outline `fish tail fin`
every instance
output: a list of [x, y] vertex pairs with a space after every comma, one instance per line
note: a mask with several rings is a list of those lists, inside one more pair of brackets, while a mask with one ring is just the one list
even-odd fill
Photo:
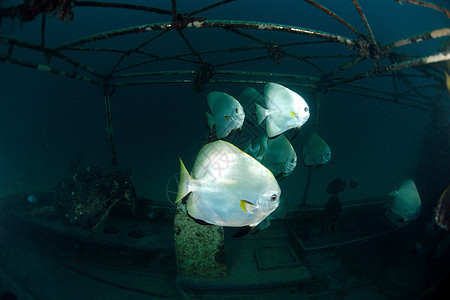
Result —
[[177, 195], [175, 202], [175, 204], [176, 204], [190, 192], [189, 186], [189, 182], [191, 179], [191, 177], [188, 172], [180, 157], [180, 176]]
[[212, 130], [215, 123], [214, 121], [214, 117], [212, 115], [207, 112], [205, 112], [207, 120], [207, 123], [210, 129], [211, 130]]
[[247, 105], [251, 103], [263, 103], [263, 99], [264, 100], [261, 94], [253, 88], [249, 87], [248, 87], [243, 90], [238, 98], [240, 103], [244, 105]]
[[394, 185], [392, 189], [388, 194], [387, 196], [390, 197], [395, 197], [397, 195], [398, 191], [396, 186]]
[[262, 106], [257, 103], [255, 103], [256, 113], [258, 124], [259, 126], [267, 116], [267, 109], [263, 108]]

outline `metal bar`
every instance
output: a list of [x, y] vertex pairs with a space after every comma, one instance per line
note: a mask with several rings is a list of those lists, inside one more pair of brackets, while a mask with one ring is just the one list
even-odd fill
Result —
[[[400, 95], [399, 94], [388, 92], [384, 90], [380, 90], [375, 88], [361, 85], [354, 83], [347, 83], [343, 86], [352, 87], [350, 88], [360, 89], [371, 92], [371, 94], [376, 93], [377, 93], [389, 96], [393, 98], [397, 97]], [[416, 100], [414, 98], [414, 95], [406, 95], [404, 92], [402, 97], [401, 95], [401, 98], [412, 100]], [[418, 96], [415, 98], [419, 99], [423, 98]], [[334, 88], [332, 90], [334, 91], [338, 89]]]
[[203, 61], [200, 54], [196, 51], [190, 43], [189, 41], [181, 30], [177, 30], [177, 32], [188, 47], [190, 49], [192, 56], [194, 56], [198, 58], [200, 63], [203, 63]]
[[300, 61], [303, 61], [311, 66], [322, 74], [326, 73], [320, 68], [318, 66], [311, 62], [305, 57], [297, 56], [298, 55], [289, 54], [284, 51], [282, 52], [286, 54], [286, 55], [292, 58], [294, 58]]
[[309, 192], [309, 189], [312, 176], [312, 167], [308, 167], [308, 169], [307, 178], [305, 182], [305, 186], [303, 195], [302, 200], [300, 206], [305, 206], [307, 205], [306, 202]]
[[260, 39], [254, 36], [242, 31], [235, 28], [231, 28], [231, 27], [229, 28], [225, 28], [226, 30], [242, 36], [254, 41], [255, 41], [261, 44], [265, 45], [266, 48], [268, 43], [268, 42], [262, 39]]
[[0, 36], [0, 42], [11, 44], [22, 47], [38, 51], [42, 53], [47, 56], [54, 56], [59, 58], [74, 66], [76, 68], [82, 69], [102, 79], [103, 75], [95, 70], [57, 51], [51, 48], [46, 47], [26, 41], [8, 37], [4, 36]]
[[203, 21], [196, 21], [192, 22], [187, 25], [188, 28], [194, 27], [196, 28], [209, 27], [232, 28], [237, 28], [252, 29], [285, 32], [304, 35], [316, 37], [336, 42], [343, 43], [350, 46], [354, 44], [354, 41], [351, 39], [346, 37], [325, 32], [301, 27], [280, 24], [261, 22], [242, 21], [232, 20], [205, 20]]
[[[398, 95], [397, 99], [403, 99], [413, 101], [413, 103], [401, 102], [386, 98], [375, 95], [371, 92], [366, 94], [359, 92], [346, 89], [338, 88], [333, 88], [329, 91], [341, 92], [347, 94], [352, 94], [369, 98], [390, 102], [396, 104], [410, 107], [415, 109], [424, 110], [428, 110], [427, 103], [421, 103], [410, 99], [410, 96], [406, 96]], [[192, 79], [190, 78], [188, 79], [160, 80], [149, 80], [126, 82], [120, 82], [110, 83], [110, 85], [118, 87], [123, 86], [143, 85], [150, 84], [192, 84]], [[267, 80], [241, 79], [211, 79], [209, 83], [224, 84], [260, 84], [262, 85], [267, 83]], [[276, 82], [284, 85], [288, 85], [311, 89], [315, 89], [316, 87], [310, 84], [304, 84], [297, 82], [291, 82], [276, 80], [271, 79], [272, 82]], [[364, 89], [371, 91], [374, 88], [359, 86], [359, 88]]]
[[347, 22], [341, 18], [333, 12], [324, 6], [318, 3], [313, 0], [304, 0], [307, 2], [317, 8], [321, 10], [327, 14], [334, 18], [338, 21], [344, 25], [352, 31], [357, 35], [359, 36], [360, 34], [356, 29]]
[[117, 154], [114, 141], [114, 135], [112, 123], [111, 102], [111, 93], [109, 89], [110, 88], [109, 84], [107, 81], [103, 82], [103, 94], [105, 106], [106, 127], [107, 131], [108, 140], [111, 152], [111, 159], [113, 167], [118, 165]]
[[358, 0], [352, 0], [352, 1], [361, 17], [362, 20], [365, 25], [367, 30], [368, 30], [370, 38], [373, 44], [378, 48], [375, 37], [374, 36], [370, 26], [367, 20], [363, 11], [358, 2]]
[[398, 41], [392, 42], [386, 45], [387, 47], [394, 48], [399, 47], [410, 44], [424, 41], [430, 39], [434, 39], [444, 37], [450, 37], [450, 29], [449, 27], [445, 27], [443, 28], [442, 28], [431, 31], [417, 35], [404, 39]]
[[172, 22], [175, 22], [177, 19], [177, 15], [176, 0], [171, 0], [171, 10]]
[[118, 36], [137, 33], [164, 30], [169, 30], [173, 28], [172, 22], [166, 22], [164, 23], [158, 23], [143, 25], [136, 26], [114, 30], [101, 33], [89, 36], [82, 38], [66, 43], [60, 45], [54, 48], [54, 49], [58, 50], [62, 50], [76, 46], [100, 40], [107, 39]]
[[[421, 110], [425, 109], [426, 103], [418, 101], [413, 98], [414, 95], [402, 94], [398, 95], [388, 92], [367, 86], [360, 85], [353, 83], [347, 83], [343, 85], [355, 89], [365, 90], [367, 93], [360, 92], [342, 88], [332, 88], [331, 91], [333, 91], [361, 96], [390, 102], [403, 105], [407, 105]], [[273, 78], [292, 79], [296, 82], [283, 82], [283, 84], [294, 85], [315, 89], [314, 85], [308, 84], [302, 84], [298, 81], [310, 81], [315, 82], [319, 80], [319, 78], [307, 76], [295, 75], [296, 74], [255, 72], [230, 70], [216, 70], [214, 75], [252, 76], [255, 77], [268, 77], [272, 81], [278, 81]], [[121, 79], [151, 76], [186, 75], [191, 76], [189, 75], [195, 74], [195, 71], [189, 70], [176, 70], [172, 71], [163, 71], [139, 73], [118, 75], [111, 78], [114, 79]], [[158, 84], [163, 83], [167, 84], [174, 83], [191, 83], [190, 79], [176, 79], [172, 80], [150, 80], [127, 82], [115, 82], [110, 84], [118, 86], [129, 85], [152, 84]], [[210, 81], [216, 83], [268, 83], [264, 80], [242, 79], [217, 79]], [[415, 102], [417, 105], [406, 103], [399, 102], [393, 100], [394, 98], [401, 99], [408, 101]], [[393, 98], [391, 99], [379, 96], [373, 93], [383, 94]], [[419, 106], [418, 105], [423, 105], [423, 107]]]
[[41, 25], [41, 47], [45, 48], [45, 28], [46, 18], [46, 14], [42, 14]]
[[352, 60], [341, 66], [323, 75], [324, 78], [331, 77], [357, 64], [363, 60], [365, 59], [361, 56], [357, 56]]
[[424, 1], [414, 0], [393, 0], [400, 4], [403, 4], [400, 2], [406, 2], [412, 4], [419, 5], [425, 7], [431, 8], [436, 10], [444, 12], [447, 16], [449, 19], [450, 17], [450, 10], [441, 6], [436, 5], [436, 4]]
[[288, 227], [296, 240], [303, 250], [307, 251], [316, 250], [320, 250], [330, 248], [338, 247], [350, 244], [367, 240], [377, 237], [392, 233], [398, 230], [398, 228], [393, 228], [385, 231], [356, 239], [326, 245], [320, 246], [310, 247], [306, 247], [291, 226], [288, 226]]
[[[234, 70], [215, 70], [214, 74], [219, 75], [247, 76], [277, 77], [285, 78], [289, 78], [297, 80], [303, 80], [316, 81], [319, 79], [315, 77], [283, 73], [263, 72], [244, 71]], [[110, 78], [114, 79], [127, 78], [131, 78], [149, 76], [156, 76], [179, 75], [191, 75], [196, 73], [192, 70], [175, 70], [173, 71], [160, 71], [137, 73], [129, 74], [125, 74], [115, 75]]]
[[[149, 63], [166, 61], [167, 60], [178, 60], [191, 63], [199, 63], [196, 61], [181, 58], [187, 56], [192, 56], [192, 52], [172, 56], [162, 57], [152, 54], [137, 50], [136, 53], [152, 57], [152, 60], [146, 61], [125, 67], [114, 71], [118, 72], [127, 70], [144, 65]], [[228, 53], [236, 51], [246, 51], [258, 49], [266, 49], [265, 45], [246, 46], [212, 50], [202, 51], [197, 52], [201, 55], [218, 53], [222, 53], [224, 52]], [[338, 54], [336, 55], [309, 55], [300, 57], [298, 56], [294, 57], [297, 59], [303, 59], [335, 58], [360, 57], [353, 54]], [[111, 49], [97, 48], [70, 48], [66, 50], [79, 51], [116, 52], [118, 53], [127, 54], [129, 51]], [[246, 61], [250, 61], [249, 60], [242, 60], [238, 61], [223, 63], [227, 65]], [[304, 44], [310, 44], [309, 42], [305, 43], [294, 43], [286, 44], [286, 46], [293, 45]], [[312, 43], [330, 43], [327, 41], [317, 41]], [[285, 46], [285, 44], [283, 44], [279, 46]], [[291, 56], [288, 53], [287, 56]], [[268, 58], [267, 56], [262, 58]], [[249, 59], [254, 60], [256, 59]]]
[[95, 70], [71, 58], [70, 57], [59, 52], [54, 52], [52, 51], [53, 56], [55, 56], [65, 61], [70, 64], [72, 64], [75, 68], [84, 70], [87, 72], [100, 78], [103, 78], [103, 74], [102, 74]]
[[236, 0], [223, 0], [205, 7], [192, 12], [188, 13], [188, 16], [191, 16], [199, 13], [202, 12], [206, 11], [224, 4], [235, 1]]
[[248, 59], [237, 60], [223, 63], [217, 64], [216, 63], [215, 67], [220, 67], [235, 64], [239, 63], [243, 63], [248, 62], [261, 60], [268, 59], [270, 58], [267, 56], [258, 56], [260, 57], [256, 57]]
[[[417, 109], [426, 111], [430, 109], [426, 107], [426, 103], [420, 103], [424, 105], [425, 106], [421, 106], [409, 103], [401, 102], [397, 101], [393, 99], [384, 98], [379, 96], [368, 94], [366, 94], [346, 89], [336, 88], [334, 88], [330, 91], [343, 93], [345, 94], [349, 94], [371, 98], [400, 105], [406, 106]], [[401, 96], [397, 97], [401, 99]]]
[[245, 71], [225, 70], [217, 70], [216, 69], [215, 74], [222, 75], [235, 75], [256, 76], [261, 76], [274, 77], [289, 78], [297, 80], [302, 80], [317, 81], [318, 79], [319, 78], [308, 76], [299, 75], [293, 74], [284, 73], [262, 72]]
[[150, 12], [167, 15], [171, 15], [172, 13], [171, 11], [167, 10], [150, 7], [138, 5], [134, 5], [122, 3], [105, 2], [89, 1], [73, 1], [73, 5], [76, 6], [83, 7], [93, 7], [114, 8], [118, 8], [134, 10]]
[[[123, 53], [123, 54], [120, 58], [116, 63], [112, 69], [110, 73], [111, 74], [115, 72], [115, 71], [123, 60], [125, 59], [125, 57], [130, 55], [134, 52], [136, 52], [140, 49], [148, 44], [158, 38], [164, 34], [168, 32], [169, 31], [162, 31], [138, 46]], [[152, 55], [152, 57], [159, 59], [160, 59], [160, 57], [155, 55]]]
[[[192, 77], [188, 79], [184, 79], [164, 80], [146, 80], [142, 81], [124, 82], [120, 82], [110, 83], [111, 86], [115, 86], [119, 87], [120, 86], [139, 85], [146, 84], [177, 84], [182, 83], [191, 84], [193, 81]], [[231, 83], [246, 84], [266, 84], [268, 80], [262, 80], [228, 79], [211, 79], [208, 83], [223, 83], [227, 84]], [[310, 84], [301, 84], [297, 82], [287, 82], [275, 81], [278, 83], [283, 84], [301, 87], [310, 88], [314, 88], [314, 86]]]
[[195, 71], [189, 70], [175, 70], [173, 71], [160, 71], [146, 72], [138, 73], [120, 74], [111, 76], [111, 79], [134, 78], [138, 77], [153, 76], [158, 76], [179, 75], [190, 75], [195, 74]]
[[[119, 72], [132, 69], [147, 64], [155, 62], [159, 62], [165, 59], [160, 59], [156, 58], [154, 59], [142, 62], [128, 66], [129, 67], [124, 67], [115, 71], [117, 72], [115, 73]], [[200, 63], [197, 61], [187, 59], [179, 58], [174, 58], [175, 60], [179, 60], [185, 62], [196, 64]]]
[[[342, 43], [352, 47], [355, 43], [352, 39], [342, 36], [316, 30], [294, 26], [262, 22], [241, 21], [231, 20], [204, 20], [202, 21], [194, 21], [187, 23], [186, 28], [206, 28], [210, 27], [225, 28], [239, 28], [259, 30], [277, 31], [303, 35], [325, 39], [330, 41]], [[70, 48], [95, 41], [101, 40], [123, 35], [146, 32], [164, 30], [169, 30], [173, 29], [173, 24], [170, 22], [166, 22], [162, 23], [155, 23], [124, 28], [105, 32], [93, 35], [59, 45], [54, 49], [58, 50]]]
[[410, 67], [428, 64], [448, 60], [450, 60], [450, 51], [445, 52], [439, 52], [439, 53], [424, 57], [412, 59], [404, 62], [396, 63], [390, 65], [386, 67], [381, 67], [377, 69], [360, 73], [353, 77], [335, 81], [333, 82], [332, 87], [340, 84], [352, 82], [365, 78], [372, 77], [376, 77], [380, 75]]
[[47, 65], [40, 64], [20, 59], [21, 58], [14, 58], [10, 56], [2, 56], [1, 58], [0, 56], [0, 61], [2, 61], [15, 64], [20, 65], [39, 70], [39, 71], [43, 71], [60, 75], [69, 78], [71, 78], [79, 80], [98, 85], [102, 83], [101, 82], [79, 74], [75, 73], [68, 73], [57, 68]]

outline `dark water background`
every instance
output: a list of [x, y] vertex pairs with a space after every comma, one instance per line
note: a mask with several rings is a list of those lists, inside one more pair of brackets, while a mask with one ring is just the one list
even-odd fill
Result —
[[[109, 165], [110, 157], [106, 136], [104, 106], [101, 87], [10, 64], [2, 63], [0, 69], [0, 182], [54, 186], [66, 172], [71, 157], [80, 150], [84, 150], [83, 163], [93, 165]], [[337, 177], [358, 181], [358, 188], [342, 193], [342, 202], [384, 196], [394, 184], [409, 176], [416, 164], [418, 146], [424, 135], [430, 116], [428, 112], [377, 100], [334, 92], [329, 92], [322, 101], [319, 126], [319, 133], [332, 148], [333, 161], [315, 172], [311, 187], [310, 204], [322, 205], [328, 197], [324, 192], [328, 182]], [[132, 179], [136, 186], [138, 195], [158, 201], [167, 201], [166, 184], [179, 170], [178, 157], [182, 157], [189, 171], [207, 133], [205, 116], [207, 92], [219, 90], [237, 97], [242, 89], [252, 85], [234, 84], [208, 84], [202, 93], [195, 92], [190, 84], [161, 84], [155, 85], [122, 87], [117, 89], [112, 98], [112, 111], [119, 165], [132, 169]], [[227, 19], [261, 21], [299, 26], [340, 34], [353, 38], [353, 33], [330, 17], [303, 1], [238, 1], [200, 14], [211, 19]], [[450, 25], [444, 13], [410, 4], [401, 5], [391, 0], [365, 1], [360, 0], [377, 41], [384, 43]], [[140, 24], [168, 21], [168, 17], [155, 14], [109, 9], [76, 7], [74, 20], [66, 25], [55, 17], [48, 18], [46, 44], [51, 46], [98, 32]], [[230, 34], [228, 39], [214, 39], [218, 29], [185, 30], [186, 35], [197, 50], [253, 44], [246, 39]], [[317, 77], [319, 73], [303, 62], [294, 62], [285, 58], [283, 65], [275, 65], [269, 60], [248, 63], [248, 70], [306, 74]], [[283, 197], [294, 207], [301, 200], [307, 170], [300, 162], [293, 174], [281, 183]], [[18, 21], [2, 20], [0, 33], [26, 39], [38, 43], [40, 39], [40, 21], [30, 22], [20, 26]], [[319, 1], [362, 32], [366, 31], [351, 1]], [[175, 32], [171, 32], [156, 42], [150, 48], [152, 53], [167, 55], [189, 51]], [[299, 157], [301, 146], [313, 128], [315, 110], [309, 90], [294, 87], [308, 102], [313, 113], [293, 145]], [[109, 70], [119, 56], [101, 53], [83, 59], [86, 64], [103, 72]], [[439, 39], [403, 47], [399, 51], [417, 55], [433, 54], [443, 41]], [[126, 49], [140, 44], [143, 34], [92, 43], [97, 47], [120, 46]], [[197, 69], [196, 64], [185, 64], [181, 67], [172, 62], [144, 66], [134, 71]], [[305, 48], [313, 54], [346, 53], [342, 45], [330, 44]], [[179, 1], [178, 10], [184, 12], [205, 6], [208, 1]], [[358, 82], [380, 88], [392, 87], [391, 77], [365, 80]], [[284, 33], [264, 32], [257, 35], [265, 39], [275, 39], [279, 42], [292, 41], [292, 36]], [[134, 1], [134, 2], [170, 10], [170, 1]], [[210, 54], [206, 59], [213, 64], [221, 59]], [[341, 61], [329, 60], [327, 66], [340, 65]], [[444, 7], [449, 2], [442, 0], [433, 2]], [[16, 1], [1, 1], [0, 5], [8, 6]], [[74, 58], [84, 57], [86, 53], [73, 53]], [[262, 91], [263, 85], [253, 85], [256, 89]], [[235, 69], [233, 64], [222, 69]], [[6, 47], [2, 44], [1, 51], [5, 54]], [[36, 54], [30, 51], [30, 60]], [[247, 69], [244, 64], [239, 69]]]

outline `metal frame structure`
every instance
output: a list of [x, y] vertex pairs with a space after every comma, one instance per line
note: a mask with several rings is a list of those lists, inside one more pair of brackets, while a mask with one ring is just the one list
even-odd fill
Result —
[[[313, 0], [306, 1], [349, 29], [355, 37], [351, 38], [340, 35], [291, 25], [262, 22], [231, 20], [209, 20], [199, 14], [238, 0], [224, 0], [184, 14], [177, 9], [177, 0], [171, 0], [171, 10], [126, 3], [72, 0], [25, 0], [23, 4], [0, 9], [0, 20], [6, 18], [18, 19], [22, 23], [41, 17], [40, 44], [0, 34], [0, 43], [5, 50], [0, 55], [0, 61], [28, 67], [101, 86], [103, 90], [107, 120], [107, 130], [111, 147], [113, 164], [117, 164], [113, 138], [111, 111], [111, 96], [115, 88], [130, 85], [173, 83], [190, 83], [200, 92], [207, 83], [263, 83], [270, 81], [311, 89], [316, 101], [316, 129], [321, 98], [330, 91], [362, 96], [427, 110], [446, 94], [444, 73], [438, 64], [450, 59], [450, 46], [425, 56], [419, 57], [398, 52], [402, 46], [434, 39], [450, 37], [450, 27], [439, 28], [386, 44], [377, 41], [362, 8], [357, 0], [352, 1], [368, 33], [360, 32], [334, 12]], [[69, 26], [74, 14], [79, 7], [120, 9], [125, 12], [131, 10], [167, 16], [168, 22], [144, 24], [94, 34], [51, 47], [46, 44], [47, 15], [56, 15]], [[218, 28], [250, 41], [248, 45], [208, 50], [197, 49], [184, 32], [203, 28]], [[245, 63], [268, 60], [279, 65], [288, 61], [303, 62], [315, 70], [317, 75], [252, 71], [245, 67]], [[186, 45], [189, 51], [165, 56], [152, 53], [147, 49], [149, 45], [153, 45], [170, 32], [176, 32], [181, 45]], [[73, 58], [73, 54], [81, 52], [85, 54], [112, 53], [119, 54], [119, 58], [111, 62], [110, 72], [100, 72], [81, 60]], [[142, 36], [139, 43], [126, 49], [93, 47], [94, 42], [134, 35]], [[292, 49], [305, 47], [312, 44], [343, 44], [338, 53], [303, 55]], [[385, 90], [358, 83], [361, 79], [392, 76], [393, 89]], [[406, 3], [440, 11], [450, 18], [450, 10], [425, 1], [411, 0], [392, 0], [401, 3]], [[290, 42], [279, 42], [258, 37], [262, 30], [290, 34]], [[144, 65], [149, 70], [155, 63], [175, 62], [181, 68], [173, 70], [139, 72]], [[31, 60], [19, 54], [25, 49], [41, 54], [41, 59]], [[326, 61], [338, 58], [346, 61], [336, 68], [327, 69]], [[209, 63], [206, 57], [212, 54], [226, 58], [219, 63]], [[228, 59], [232, 53], [245, 53], [247, 58]], [[126, 63], [129, 57], [136, 59], [136, 63]], [[423, 79], [421, 85], [415, 83], [417, 78]], [[234, 65], [234, 70], [225, 68]], [[366, 64], [367, 59], [374, 63]], [[46, 62], [42, 64], [42, 56]], [[434, 91], [431, 95], [430, 88]]]

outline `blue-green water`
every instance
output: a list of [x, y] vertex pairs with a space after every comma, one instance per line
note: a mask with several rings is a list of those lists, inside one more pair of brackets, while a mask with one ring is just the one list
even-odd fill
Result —
[[[329, 197], [326, 191], [327, 184], [337, 177], [358, 182], [357, 188], [348, 188], [339, 195], [343, 205], [382, 199], [397, 184], [408, 177], [416, 180], [424, 209], [413, 232], [403, 229], [404, 236], [425, 243], [424, 228], [431, 218], [440, 194], [450, 182], [448, 150], [450, 146], [448, 129], [449, 96], [444, 86], [444, 63], [440, 62], [418, 69], [406, 68], [395, 74], [398, 91], [407, 97], [398, 101], [421, 108], [397, 104], [390, 96], [384, 96], [388, 101], [367, 97], [378, 93], [364, 90], [364, 96], [346, 91], [331, 90], [321, 100], [317, 133], [329, 143], [333, 157], [332, 161], [312, 172], [307, 204], [321, 210]], [[109, 166], [111, 157], [106, 131], [104, 99], [101, 86], [6, 62], [9, 44], [3, 41], [0, 46], [0, 195], [5, 195], [54, 188], [67, 173], [70, 159], [79, 151], [83, 151], [82, 165]], [[265, 82], [285, 80], [275, 76], [214, 75], [213, 79], [253, 81], [249, 83], [206, 83], [202, 92], [195, 91], [191, 83], [165, 83], [117, 87], [111, 98], [113, 128], [119, 166], [131, 169], [131, 178], [138, 196], [166, 206], [172, 206], [171, 181], [179, 172], [179, 156], [185, 162], [187, 169], [191, 170], [196, 156], [208, 134], [205, 115], [207, 110], [206, 95], [212, 91], [223, 91], [237, 98], [242, 90], [249, 86], [262, 91]], [[210, 20], [239, 20], [275, 23], [312, 29], [356, 39], [355, 33], [331, 17], [304, 1], [233, 1], [197, 14]], [[378, 43], [382, 45], [450, 25], [445, 12], [404, 2], [360, 0], [360, 4]], [[171, 16], [124, 9], [74, 6], [74, 19], [66, 24], [54, 16], [46, 18], [45, 46], [50, 47], [101, 32], [145, 24], [171, 21]], [[268, 58], [231, 64], [227, 62], [267, 56], [267, 49], [201, 54], [202, 60], [215, 65], [216, 72], [228, 70], [303, 75], [317, 78], [350, 61], [353, 58], [306, 58], [317, 66], [285, 55], [279, 65]], [[162, 57], [187, 53], [184, 60], [167, 60], [145, 64], [119, 73], [128, 73], [181, 70], [194, 71], [198, 69], [198, 57], [189, 54], [190, 49], [177, 32], [173, 29], [143, 48], [146, 54], [136, 53], [125, 57], [119, 66], [124, 67], [146, 60], [150, 54]], [[287, 199], [290, 212], [300, 212], [308, 171], [301, 161], [301, 149], [316, 123], [314, 90], [310, 82], [286, 78], [287, 86], [304, 97], [311, 109], [311, 116], [292, 144], [299, 158], [298, 166], [290, 176], [280, 182], [283, 198]], [[187, 29], [182, 32], [196, 52], [244, 46], [261, 46], [261, 42], [218, 28]], [[41, 14], [34, 21], [22, 23], [5, 17], [1, 19], [0, 34], [37, 44], [41, 43]], [[103, 74], [110, 72], [121, 56], [117, 53], [66, 50], [62, 52]], [[359, 54], [338, 42], [284, 47], [285, 51], [298, 57], [337, 54]], [[135, 48], [159, 32], [139, 33], [99, 41], [80, 46], [127, 50]], [[359, 33], [368, 33], [352, 1], [319, 1], [352, 25]], [[311, 42], [319, 39], [285, 32], [240, 29], [258, 39], [280, 43]], [[442, 37], [392, 49], [397, 53], [420, 57], [436, 53], [440, 45], [450, 38]], [[355, 81], [354, 83], [392, 93], [396, 92], [391, 72], [381, 76]], [[375, 68], [375, 59], [369, 58], [334, 77], [337, 81]], [[48, 63], [40, 52], [14, 46], [11, 56], [42, 64]], [[180, 1], [176, 4], [179, 12], [192, 12], [213, 2], [207, 1]], [[171, 10], [171, 1], [125, 1], [132, 4], [144, 5]], [[433, 117], [430, 103], [438, 103], [443, 116], [435, 127], [430, 127]], [[71, 72], [73, 67], [53, 57], [51, 66]], [[155, 77], [159, 80], [192, 79], [193, 75], [181, 77], [167, 75]], [[21, 1], [0, 1], [0, 7], [5, 8], [22, 2]], [[384, 243], [376, 256], [390, 256]], [[449, 9], [447, 0], [435, 1], [434, 4]], [[348, 290], [325, 299], [342, 299]], [[390, 58], [382, 58], [381, 67], [391, 65]], [[314, 293], [322, 288], [332, 290], [340, 287], [313, 287]], [[410, 242], [408, 238], [403, 250], [409, 253]], [[387, 259], [390, 266], [395, 265], [396, 260]], [[397, 294], [386, 292], [388, 298]]]

